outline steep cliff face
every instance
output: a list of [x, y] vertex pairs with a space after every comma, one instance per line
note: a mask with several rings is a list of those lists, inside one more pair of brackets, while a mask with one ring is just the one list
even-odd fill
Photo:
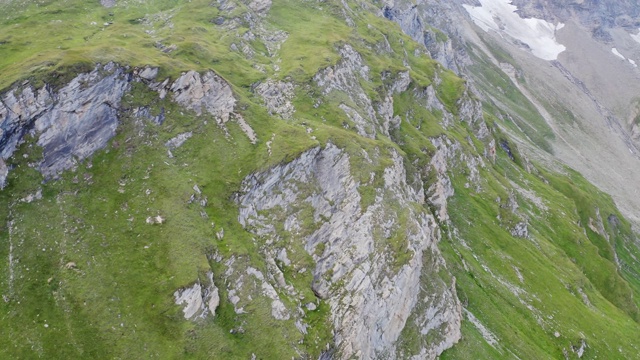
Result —
[[[423, 210], [424, 195], [408, 185], [402, 159], [397, 153], [391, 154], [394, 164], [384, 170], [384, 185], [377, 189], [374, 202], [362, 209], [358, 184], [351, 174], [348, 155], [331, 143], [324, 149], [316, 148], [303, 154], [300, 158], [284, 166], [280, 166], [245, 180], [240, 198], [240, 224], [265, 240], [267, 256], [274, 258], [282, 251], [294, 248], [288, 242], [298, 242], [314, 261], [312, 290], [319, 298], [328, 301], [331, 308], [331, 318], [336, 334], [337, 353], [339, 358], [395, 358], [399, 354], [403, 358], [413, 355], [423, 358], [434, 358], [459, 340], [461, 311], [455, 292], [455, 282], [447, 283], [438, 274], [447, 269], [437, 247], [440, 235], [434, 217]], [[430, 338], [414, 354], [402, 352], [395, 348], [402, 331], [406, 326], [416, 326], [421, 334]], [[300, 257], [289, 250], [288, 257]], [[414, 324], [406, 323], [412, 315]], [[286, 266], [298, 267], [294, 262]]]

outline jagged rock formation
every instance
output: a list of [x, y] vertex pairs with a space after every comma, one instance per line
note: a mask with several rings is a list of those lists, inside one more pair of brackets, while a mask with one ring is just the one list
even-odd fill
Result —
[[53, 106], [53, 100], [50, 89], [44, 87], [37, 92], [27, 83], [27, 87], [23, 90], [13, 89], [2, 95], [0, 102], [0, 124], [2, 131], [0, 134], [0, 154], [3, 159], [9, 158], [15, 150], [18, 143], [24, 135], [33, 126], [33, 121], [39, 117]]
[[217, 75], [210, 71], [206, 72], [201, 76], [198, 72], [190, 71], [181, 76], [172, 84], [170, 88], [173, 100], [186, 108], [194, 111], [199, 115], [206, 111], [216, 117], [220, 123], [224, 123], [228, 121], [236, 102], [229, 85]]
[[[302, 244], [316, 264], [313, 274], [313, 291], [320, 298], [328, 301], [331, 307], [331, 318], [336, 330], [336, 344], [340, 358], [396, 358], [395, 345], [411, 314], [421, 334], [430, 337], [431, 341], [424, 343], [416, 355], [420, 358], [434, 358], [460, 339], [461, 310], [456, 296], [454, 284], [448, 284], [439, 279], [438, 272], [443, 271], [444, 263], [437, 248], [439, 230], [432, 216], [413, 206], [425, 203], [424, 195], [406, 184], [406, 174], [400, 157], [393, 153], [394, 165], [384, 170], [384, 187], [380, 189], [372, 205], [362, 209], [357, 183], [351, 174], [348, 154], [329, 143], [325, 149], [316, 148], [305, 153], [298, 159], [290, 163], [253, 176], [245, 180], [239, 201], [240, 205], [240, 223], [255, 234], [264, 238], [268, 247], [287, 246], [280, 241], [283, 236], [276, 230], [280, 222], [284, 220], [284, 230]], [[397, 237], [400, 252], [396, 252], [381, 244], [377, 236], [380, 232], [386, 238]], [[310, 220], [316, 230], [303, 237], [296, 236]], [[420, 283], [427, 281], [429, 290], [421, 290]], [[398, 217], [397, 209], [402, 209], [402, 219]]]
[[122, 96], [128, 89], [128, 81], [123, 69], [111, 63], [103, 67], [99, 67], [88, 74], [81, 74], [73, 80], [56, 94], [56, 104], [35, 121], [35, 129], [39, 134], [38, 143], [43, 149], [43, 160], [40, 166], [41, 172], [47, 177], [52, 177], [73, 166], [76, 161], [81, 161], [91, 155], [97, 150], [103, 148], [114, 135], [118, 124], [117, 114]]
[[38, 145], [42, 147], [44, 158], [38, 167], [46, 177], [52, 177], [73, 166], [77, 160], [83, 160], [97, 150], [103, 148], [114, 135], [117, 125], [117, 113], [121, 97], [128, 88], [128, 81], [124, 70], [112, 63], [103, 66], [99, 66], [91, 73], [81, 74], [55, 94], [47, 85], [36, 91], [29, 84], [19, 93], [15, 88], [4, 95], [0, 108], [0, 123], [3, 129], [0, 140], [2, 157], [6, 159], [12, 155], [18, 143], [28, 131], [35, 131], [39, 134]]
[[178, 290], [174, 293], [175, 303], [184, 307], [183, 310], [185, 319], [192, 320], [200, 318], [206, 318], [210, 313], [213, 317], [220, 302], [219, 291], [213, 281], [213, 273], [208, 271], [206, 278], [207, 281], [204, 285], [197, 281], [193, 286]]
[[4, 188], [4, 187], [6, 180], [7, 175], [8, 177], [8, 172], [9, 170], [6, 164], [3, 159], [0, 158], [0, 189]]
[[256, 92], [262, 97], [269, 112], [273, 114], [278, 114], [284, 119], [290, 119], [295, 110], [291, 102], [294, 95], [294, 88], [293, 84], [281, 81], [277, 82], [270, 80], [260, 84], [256, 88]]
[[403, 31], [425, 47], [432, 58], [436, 60], [446, 67], [458, 73], [469, 63], [464, 47], [459, 43], [455, 41], [464, 30], [458, 26], [464, 20], [457, 10], [460, 6], [459, 2], [453, 1], [428, 1], [422, 0], [415, 2], [410, 2], [398, 0], [386, 1], [382, 9], [382, 16], [399, 24]]
[[[202, 75], [194, 71], [186, 72], [170, 85], [168, 79], [161, 83], [153, 82], [157, 75], [157, 68], [147, 67], [132, 74], [128, 70], [114, 63], [103, 65], [99, 65], [90, 73], [78, 75], [67, 85], [56, 92], [46, 85], [36, 91], [27, 81], [22, 87], [16, 87], [0, 96], [0, 159], [6, 159], [12, 156], [17, 146], [28, 132], [37, 135], [37, 144], [43, 148], [43, 159], [38, 168], [46, 178], [52, 178], [90, 156], [96, 151], [105, 147], [109, 140], [115, 135], [118, 125], [120, 102], [125, 93], [130, 91], [130, 81], [143, 81], [152, 89], [159, 91], [161, 99], [169, 91], [174, 101], [199, 115], [205, 110], [223, 124], [229, 120], [236, 101], [228, 84], [210, 70]], [[147, 108], [136, 108], [134, 116], [150, 119], [158, 125], [164, 121], [164, 110], [156, 117], [150, 115]], [[235, 117], [249, 138], [255, 142], [255, 135], [250, 127], [239, 115]], [[189, 138], [189, 134], [183, 134], [166, 143], [168, 147], [177, 148]], [[4, 162], [0, 160], [0, 188], [4, 186], [9, 169]]]
[[359, 83], [360, 79], [367, 81], [369, 78], [369, 68], [364, 64], [361, 56], [351, 46], [347, 45], [340, 49], [341, 61], [334, 67], [330, 67], [317, 74], [314, 79], [323, 90], [323, 93], [326, 95], [333, 91], [340, 91], [346, 94], [352, 102], [351, 106], [343, 103], [340, 107], [355, 125], [359, 135], [371, 138], [375, 138], [377, 132], [376, 127], [377, 124], [375, 111], [370, 99], [364, 92]]

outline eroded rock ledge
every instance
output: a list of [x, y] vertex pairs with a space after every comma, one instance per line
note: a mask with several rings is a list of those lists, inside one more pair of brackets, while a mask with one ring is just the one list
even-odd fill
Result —
[[[384, 171], [384, 187], [379, 190], [372, 205], [362, 209], [358, 183], [351, 174], [349, 154], [330, 143], [324, 149], [318, 148], [311, 149], [292, 162], [249, 177], [243, 183], [242, 194], [239, 198], [240, 209], [239, 222], [257, 236], [262, 237], [267, 245], [264, 251], [267, 258], [277, 256], [287, 245], [283, 238], [290, 238], [300, 242], [315, 262], [312, 287], [316, 296], [330, 304], [338, 357], [342, 359], [355, 358], [406, 358], [412, 356], [419, 358], [434, 358], [458, 341], [460, 333], [461, 308], [456, 296], [454, 283], [447, 283], [438, 275], [438, 271], [446, 271], [444, 262], [437, 248], [440, 235], [435, 219], [423, 207], [424, 195], [407, 184], [403, 160], [396, 152], [390, 153], [395, 163]], [[430, 340], [421, 344], [421, 350], [416, 354], [404, 354], [396, 347], [401, 331], [410, 326]], [[297, 236], [305, 221], [313, 221], [315, 230], [305, 236]], [[401, 251], [394, 250], [390, 243], [392, 238], [400, 242]], [[285, 235], [277, 230], [283, 218]], [[313, 214], [311, 220], [304, 217]]]
[[[10, 170], [4, 161], [11, 157], [26, 134], [30, 133], [36, 136], [38, 145], [43, 148], [43, 159], [37, 166], [46, 179], [55, 178], [63, 171], [71, 168], [107, 145], [109, 140], [115, 136], [119, 121], [120, 104], [123, 97], [131, 89], [131, 82], [144, 82], [162, 98], [169, 94], [174, 102], [200, 115], [204, 112], [214, 116], [221, 126], [233, 116], [253, 143], [257, 140], [254, 132], [241, 116], [233, 113], [236, 100], [228, 83], [210, 70], [202, 74], [192, 71], [184, 73], [173, 82], [168, 79], [156, 83], [157, 69], [148, 67], [134, 70], [111, 63], [103, 65], [98, 64], [92, 72], [78, 75], [59, 91], [55, 91], [47, 85], [35, 90], [27, 81], [0, 95], [0, 189], [4, 187], [7, 176]], [[134, 109], [134, 115], [151, 118], [147, 109]], [[164, 112], [152, 122], [160, 124], [164, 121]]]

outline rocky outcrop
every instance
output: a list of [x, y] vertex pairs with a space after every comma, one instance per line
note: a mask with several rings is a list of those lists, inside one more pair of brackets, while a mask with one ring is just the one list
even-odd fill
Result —
[[177, 290], [174, 294], [175, 304], [183, 306], [184, 319], [191, 320], [195, 320], [199, 318], [205, 318], [210, 314], [215, 316], [215, 311], [219, 305], [220, 301], [219, 292], [213, 281], [213, 272], [207, 272], [206, 284], [203, 284], [199, 281], [192, 286]]
[[165, 146], [170, 149], [174, 149], [178, 148], [184, 144], [187, 140], [193, 136], [193, 132], [185, 132], [187, 133], [183, 133], [179, 134], [166, 142]]
[[32, 128], [34, 121], [40, 117], [54, 106], [55, 96], [50, 88], [46, 86], [36, 91], [28, 82], [23, 84], [23, 89], [15, 88], [0, 96], [0, 157], [7, 160], [14, 152], [18, 143], [28, 131]]
[[[402, 159], [396, 152], [390, 153], [394, 164], [384, 171], [384, 187], [378, 189], [373, 203], [365, 208], [361, 206], [360, 186], [350, 173], [350, 156], [336, 146], [328, 144], [325, 149], [315, 148], [306, 152], [292, 162], [245, 179], [238, 201], [240, 206], [239, 222], [257, 236], [262, 237], [267, 245], [265, 252], [272, 252], [277, 256], [280, 247], [295, 248], [282, 242], [283, 237], [298, 242], [315, 261], [312, 288], [317, 297], [328, 302], [331, 308], [331, 319], [335, 332], [335, 345], [342, 360], [354, 357], [365, 359], [379, 357], [390, 358], [403, 357], [408, 354], [398, 355], [395, 347], [401, 332], [407, 326], [415, 327], [431, 341], [422, 344], [416, 356], [432, 359], [459, 340], [461, 311], [453, 285], [445, 283], [438, 275], [438, 271], [446, 271], [443, 260], [436, 246], [439, 239], [439, 230], [433, 217], [423, 208], [424, 194], [408, 185]], [[283, 222], [286, 236], [277, 230]], [[300, 232], [311, 227], [312, 231], [300, 236]]]
[[174, 101], [199, 115], [201, 115], [204, 110], [217, 118], [218, 123], [226, 123], [229, 119], [230, 115], [233, 111], [236, 102], [229, 84], [220, 77], [211, 71], [207, 71], [202, 75], [195, 71], [190, 71], [182, 74], [171, 86], [170, 89]]
[[73, 167], [76, 162], [84, 159], [91, 155], [97, 150], [103, 148], [114, 135], [118, 124], [118, 110], [120, 106], [120, 100], [129, 87], [128, 79], [124, 69], [112, 63], [103, 66], [99, 66], [91, 73], [79, 75], [57, 93], [55, 106], [36, 120], [35, 129], [40, 135], [37, 143], [43, 148], [43, 160], [40, 166], [41, 172], [47, 177], [54, 177], [62, 171]]
[[278, 114], [284, 119], [290, 119], [295, 110], [291, 102], [294, 96], [294, 88], [293, 84], [286, 82], [269, 80], [260, 84], [256, 88], [256, 93], [261, 96], [270, 114]]
[[452, 10], [460, 5], [455, 1], [437, 2], [422, 0], [415, 1], [393, 0], [386, 0], [381, 10], [380, 15], [399, 24], [403, 31], [419, 43], [424, 45], [432, 58], [436, 60], [449, 69], [460, 74], [462, 69], [468, 62], [466, 52], [460, 42], [453, 39], [458, 37], [458, 24], [441, 14], [452, 16], [457, 13]]
[[[185, 73], [172, 83], [167, 79], [162, 82], [155, 82], [158, 72], [158, 68], [148, 67], [131, 71], [114, 63], [99, 65], [89, 73], [80, 74], [57, 92], [46, 85], [36, 90], [27, 82], [0, 95], [0, 168], [0, 189], [4, 186], [9, 169], [3, 161], [11, 157], [26, 134], [30, 132], [37, 137], [37, 144], [43, 148], [43, 159], [37, 167], [46, 178], [56, 178], [62, 171], [72, 168], [78, 163], [104, 147], [115, 134], [118, 125], [121, 99], [130, 88], [130, 81], [145, 82], [150, 88], [158, 92], [161, 98], [169, 94], [174, 101], [199, 115], [204, 111], [214, 116], [220, 124], [227, 122], [232, 115], [253, 144], [258, 140], [255, 133], [241, 115], [233, 113], [236, 100], [228, 83], [211, 71], [200, 74], [194, 71]], [[164, 107], [158, 115], [152, 116], [148, 107], [140, 107], [131, 110], [132, 116], [150, 120], [159, 125], [165, 121]], [[179, 147], [190, 135], [183, 134], [166, 143], [169, 148]]]
[[[399, 72], [395, 77], [391, 85], [387, 90], [387, 93], [383, 101], [377, 104], [377, 112], [381, 120], [380, 125], [382, 133], [388, 136], [390, 134], [390, 130], [399, 127], [402, 119], [397, 115], [394, 115], [394, 100], [393, 96], [404, 92], [408, 89], [411, 83], [410, 75], [408, 71], [404, 72]], [[383, 79], [386, 77], [383, 73]]]
[[116, 4], [116, 0], [100, 0], [101, 5], [107, 8], [110, 8], [115, 6]]
[[110, 63], [103, 66], [99, 65], [90, 73], [80, 74], [67, 85], [55, 93], [46, 85], [37, 91], [26, 82], [21, 90], [16, 87], [3, 95], [0, 104], [0, 155], [3, 159], [8, 159], [16, 149], [17, 145], [30, 130], [39, 135], [37, 143], [43, 148], [43, 159], [38, 167], [47, 178], [56, 177], [61, 171], [71, 168], [79, 160], [84, 159], [105, 146], [114, 135], [118, 122], [117, 113], [122, 96], [129, 87], [129, 79], [124, 69]]
[[334, 91], [340, 91], [347, 95], [351, 100], [351, 104], [341, 104], [340, 107], [354, 124], [359, 135], [371, 138], [375, 138], [376, 130], [376, 114], [371, 99], [366, 95], [359, 83], [360, 79], [367, 81], [369, 78], [369, 68], [364, 62], [361, 56], [350, 45], [346, 45], [339, 50], [342, 59], [337, 65], [325, 69], [317, 73], [314, 78], [319, 87], [323, 89], [323, 94], [326, 95]]
[[454, 189], [448, 174], [449, 162], [453, 160], [460, 148], [459, 144], [454, 142], [443, 136], [431, 140], [437, 150], [430, 162], [431, 169], [436, 175], [436, 180], [429, 187], [427, 191], [427, 200], [434, 208], [435, 215], [439, 221], [444, 222], [448, 221], [449, 217], [447, 209], [447, 199], [454, 195]]
[[166, 115], [163, 107], [159, 114], [155, 116], [151, 114], [149, 107], [139, 107], [134, 109], [133, 110], [133, 116], [139, 118], [146, 119], [151, 121], [157, 125], [162, 125], [166, 119]]
[[511, 231], [511, 235], [515, 237], [525, 238], [529, 238], [528, 226], [526, 222], [520, 222], [515, 225], [515, 226]]
[[249, 8], [256, 12], [261, 13], [267, 13], [270, 8], [272, 4], [272, 0], [253, 0], [248, 4]]
[[6, 177], [7, 179], [9, 169], [8, 168], [6, 164], [2, 158], [0, 158], [0, 189], [1, 191], [4, 187], [6, 183]]
[[418, 93], [417, 97], [423, 105], [426, 108], [431, 111], [435, 111], [442, 114], [440, 122], [445, 128], [451, 126], [454, 121], [454, 116], [446, 108], [438, 98], [433, 85], [430, 85]]
[[379, 133], [389, 136], [390, 130], [399, 126], [401, 121], [399, 116], [394, 115], [393, 96], [406, 91], [411, 83], [410, 72], [404, 71], [393, 74], [386, 72], [380, 74], [382, 80], [389, 83], [384, 94], [381, 99], [375, 101], [370, 98], [360, 84], [360, 81], [368, 81], [377, 74], [370, 74], [369, 69], [360, 54], [348, 45], [344, 45], [339, 51], [342, 58], [335, 66], [326, 68], [318, 72], [313, 78], [321, 89], [325, 97], [333, 92], [340, 92], [350, 99], [342, 103], [338, 106], [351, 122], [359, 135], [373, 139]]

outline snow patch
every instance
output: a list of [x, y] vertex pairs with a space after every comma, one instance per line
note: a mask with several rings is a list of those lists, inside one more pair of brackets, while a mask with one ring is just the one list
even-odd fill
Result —
[[544, 20], [533, 18], [522, 18], [515, 12], [519, 9], [514, 5], [512, 5], [511, 0], [479, 0], [481, 6], [477, 7], [469, 5], [463, 5], [475, 23], [486, 32], [493, 30], [501, 34], [505, 34], [528, 45], [533, 55], [544, 60], [556, 60], [559, 54], [567, 49], [566, 47], [556, 41], [555, 32], [565, 26], [561, 23], [555, 25]]
[[628, 59], [629, 63], [633, 65], [635, 67], [637, 67], [637, 63], [633, 60], [632, 59]]
[[638, 34], [630, 34], [631, 38], [636, 41], [640, 43], [640, 29], [638, 29]]
[[622, 59], [622, 60], [626, 60], [626, 59], [616, 48], [612, 48], [611, 50], [613, 54]]

